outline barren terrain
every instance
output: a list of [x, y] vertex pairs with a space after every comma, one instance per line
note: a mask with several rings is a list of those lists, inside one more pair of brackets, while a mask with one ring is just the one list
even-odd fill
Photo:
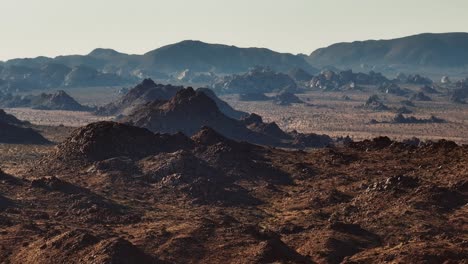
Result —
[[[266, 121], [275, 121], [283, 130], [296, 130], [303, 133], [321, 133], [333, 136], [349, 136], [356, 140], [368, 139], [378, 136], [388, 136], [396, 140], [400, 140], [415, 137], [423, 139], [446, 139], [466, 144], [468, 143], [468, 104], [455, 104], [448, 101], [446, 97], [436, 95], [432, 96], [433, 101], [421, 102], [423, 101], [414, 102], [416, 106], [411, 108], [415, 112], [410, 115], [421, 118], [427, 118], [432, 115], [446, 120], [446, 123], [418, 124], [370, 124], [370, 119], [383, 120], [389, 120], [395, 116], [395, 111], [374, 111], [358, 108], [374, 93], [364, 92], [328, 92], [315, 91], [299, 95], [308, 104], [298, 104], [287, 107], [276, 105], [270, 101], [262, 102], [253, 101], [247, 102], [237, 100], [237, 96], [229, 96], [223, 97], [232, 107], [248, 112], [253, 112], [263, 116]], [[391, 107], [401, 107], [400, 101], [406, 98], [395, 96], [378, 94], [385, 99], [385, 104]], [[342, 100], [345, 95], [349, 96], [350, 100]]]
[[[0, 186], [0, 258], [7, 263], [276, 263], [442, 263], [466, 263], [468, 149], [449, 142], [429, 143], [419, 147], [397, 143], [384, 138], [339, 147], [308, 151], [286, 151], [230, 141], [206, 129], [189, 139], [181, 140], [180, 136], [166, 137], [154, 136], [143, 130], [110, 123], [100, 123], [76, 131], [58, 147], [8, 146], [15, 152], [24, 154], [8, 164], [3, 163]], [[42, 127], [43, 133], [50, 139], [60, 140], [59, 134], [69, 134], [65, 128]], [[151, 148], [152, 136], [158, 143]]]
[[[378, 112], [361, 108], [372, 93], [355, 91], [345, 93], [350, 99], [344, 100], [342, 92], [310, 92], [298, 96], [308, 104], [295, 104], [286, 107], [269, 102], [241, 102], [234, 96], [223, 97], [236, 109], [261, 114], [265, 120], [277, 122], [282, 129], [352, 137], [355, 141], [383, 135], [400, 140], [415, 137], [434, 140], [443, 138], [455, 141], [423, 142], [414, 139], [403, 144], [384, 137], [358, 142], [341, 142], [331, 147], [304, 150], [282, 149], [232, 141], [205, 127], [189, 138], [181, 134], [168, 135], [154, 134], [148, 130], [108, 121], [112, 116], [98, 116], [84, 112], [31, 110], [19, 108], [6, 110], [21, 119], [31, 121], [32, 127], [53, 143], [44, 145], [0, 144], [0, 260], [10, 264], [48, 263], [312, 263], [467, 263], [468, 147], [462, 143], [467, 143], [468, 109], [467, 105], [448, 103], [444, 96], [432, 96], [433, 101], [416, 101], [411, 115], [425, 120], [433, 114], [446, 122], [419, 124], [371, 124], [370, 120], [387, 121], [396, 116], [393, 110]], [[378, 94], [391, 110], [400, 106], [401, 97]]]

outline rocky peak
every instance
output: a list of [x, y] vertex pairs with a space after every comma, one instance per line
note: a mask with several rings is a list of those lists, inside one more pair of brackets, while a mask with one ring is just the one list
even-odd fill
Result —
[[213, 129], [209, 127], [205, 126], [203, 126], [198, 133], [197, 133], [191, 137], [193, 141], [199, 144], [204, 145], [212, 145], [223, 142], [226, 142], [231, 141]]
[[166, 110], [179, 111], [191, 113], [203, 114], [216, 113], [220, 113], [220, 112], [215, 102], [203, 92], [196, 92], [192, 87], [188, 87], [188, 88], [178, 91], [176, 95], [165, 104], [164, 107]]

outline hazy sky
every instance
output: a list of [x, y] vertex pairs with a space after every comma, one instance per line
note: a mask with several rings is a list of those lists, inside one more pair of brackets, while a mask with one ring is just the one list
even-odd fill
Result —
[[337, 42], [371, 39], [385, 39], [425, 32], [468, 32], [468, 0], [283, 0], [127, 0], [0, 0], [0, 61], [17, 57], [54, 56], [64, 54], [85, 54], [97, 47], [112, 48], [122, 52], [140, 54], [164, 45], [187, 39], [194, 39], [212, 43], [230, 44], [245, 47], [266, 47], [277, 51], [308, 54], [315, 49]]

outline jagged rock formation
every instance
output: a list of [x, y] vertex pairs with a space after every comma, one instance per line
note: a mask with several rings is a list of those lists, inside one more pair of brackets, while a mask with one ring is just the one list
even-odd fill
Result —
[[[131, 89], [122, 97], [116, 101], [97, 109], [96, 114], [103, 115], [126, 115], [132, 112], [136, 108], [147, 103], [157, 101], [166, 101], [175, 96], [177, 92], [184, 88], [181, 86], [177, 86], [157, 84], [152, 79], [146, 79], [135, 87]], [[214, 100], [218, 107], [223, 113], [232, 118], [238, 119], [247, 114], [243, 112], [235, 110], [225, 102], [218, 98], [214, 92], [207, 88], [200, 88], [196, 90], [202, 92]]]
[[228, 117], [221, 112], [214, 101], [204, 93], [195, 91], [191, 87], [180, 91], [171, 99], [166, 102], [159, 102], [157, 101], [149, 103], [138, 108], [126, 117], [122, 118], [120, 121], [129, 123], [136, 126], [143, 127], [155, 132], [170, 133], [182, 132], [190, 136], [194, 134], [203, 126], [208, 126], [228, 137], [240, 140], [245, 140], [251, 136], [255, 140], [261, 140], [260, 136], [247, 129], [243, 124], [233, 119]]
[[26, 127], [27, 123], [21, 121], [12, 115], [6, 114], [4, 111], [0, 109], [0, 143], [19, 144], [46, 144], [50, 142], [36, 131], [30, 128]]
[[137, 108], [127, 116], [121, 118], [119, 121], [146, 128], [154, 132], [171, 133], [182, 132], [187, 135], [190, 136], [197, 132], [202, 126], [207, 126], [229, 138], [241, 141], [247, 141], [256, 144], [278, 146], [293, 146], [291, 142], [285, 142], [280, 138], [276, 138], [270, 135], [257, 132], [250, 129], [241, 121], [228, 117], [220, 110], [215, 102], [202, 91], [195, 91], [191, 88], [187, 88], [179, 91], [175, 96], [168, 101], [163, 102], [159, 101], [150, 102]]
[[296, 89], [297, 85], [293, 79], [286, 74], [276, 72], [269, 68], [256, 67], [244, 74], [227, 76], [212, 86], [213, 88], [218, 94], [253, 93], [263, 93], [278, 92], [285, 89]]

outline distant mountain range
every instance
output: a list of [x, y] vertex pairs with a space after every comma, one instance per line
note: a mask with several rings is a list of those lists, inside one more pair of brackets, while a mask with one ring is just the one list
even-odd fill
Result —
[[10, 91], [40, 88], [75, 87], [82, 86], [109, 86], [130, 84], [146, 78], [153, 78], [159, 80], [172, 80], [188, 69], [193, 73], [212, 73], [219, 75], [242, 73], [256, 66], [265, 66], [277, 71], [287, 71], [293, 68], [300, 68], [312, 73], [318, 72], [303, 57], [285, 53], [280, 53], [261, 48], [240, 48], [232, 46], [205, 43], [198, 41], [182, 41], [182, 42], [162, 47], [141, 55], [129, 55], [109, 49], [96, 49], [86, 55], [79, 55], [59, 56], [55, 58], [42, 57], [22, 59], [15, 59], [0, 63], [0, 88], [8, 87]]
[[389, 40], [378, 40], [358, 41], [350, 43], [339, 43], [314, 51], [307, 59], [311, 64], [317, 67], [334, 66], [341, 68], [346, 68], [363, 71], [372, 69], [384, 72], [395, 72], [402, 71], [428, 73], [439, 71], [443, 72], [458, 69], [468, 69], [468, 33], [449, 33], [433, 34], [427, 33]]
[[315, 74], [324, 68], [352, 69], [359, 72], [378, 71], [388, 74], [403, 72], [427, 74], [432, 73], [447, 74], [454, 73], [468, 73], [468, 33], [444, 33], [442, 34], [423, 34], [389, 40], [374, 40], [340, 43], [316, 50], [309, 56], [275, 52], [265, 48], [244, 48], [189, 40], [165, 46], [141, 55], [132, 55], [121, 53], [111, 49], [96, 49], [86, 55], [59, 56], [55, 58], [42, 57], [22, 59], [14, 59], [0, 63], [0, 89], [10, 91], [66, 87], [119, 86], [137, 83], [145, 78], [151, 78], [167, 82], [182, 81], [189, 84], [192, 80], [215, 81], [218, 76], [244, 73], [257, 66], [267, 67], [279, 72], [304, 71], [302, 75]]

